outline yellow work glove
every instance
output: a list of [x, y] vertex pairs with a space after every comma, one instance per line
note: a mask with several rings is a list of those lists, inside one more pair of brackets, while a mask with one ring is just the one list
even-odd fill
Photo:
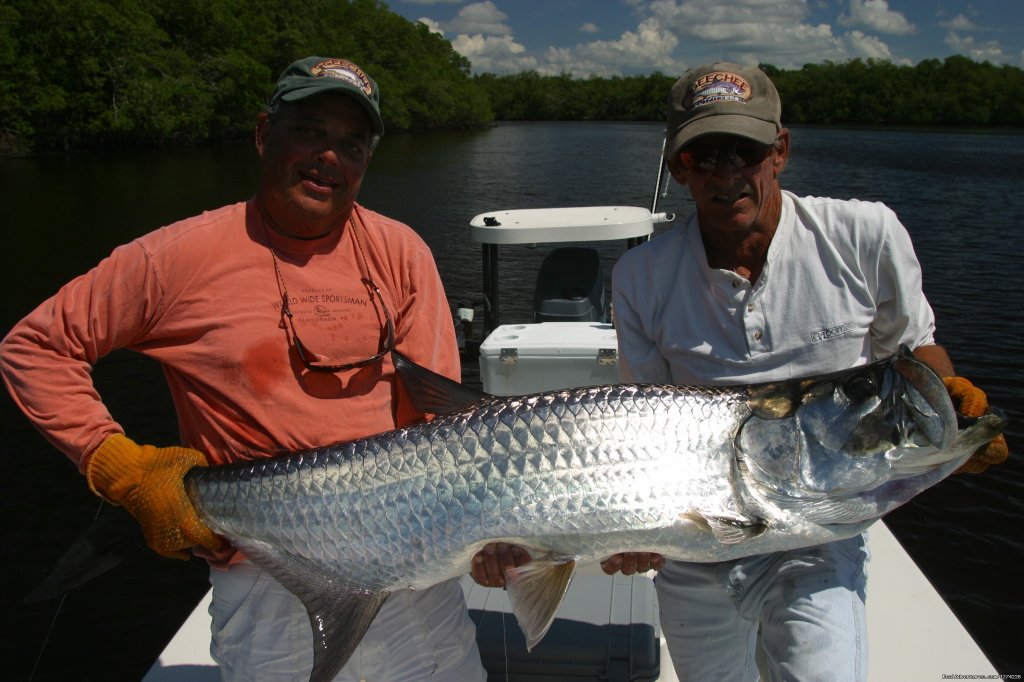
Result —
[[86, 478], [92, 491], [110, 503], [123, 506], [141, 524], [148, 547], [165, 557], [185, 560], [189, 558], [188, 548], [199, 545], [215, 551], [221, 547], [221, 541], [199, 518], [184, 489], [184, 475], [193, 467], [209, 465], [200, 451], [183, 447], [158, 447], [137, 444], [123, 435], [115, 434], [103, 441], [95, 450], [86, 467]]
[[[962, 377], [945, 377], [943, 381], [947, 391], [952, 399], [955, 410], [969, 419], [982, 416], [988, 409], [989, 405], [986, 394], [975, 386], [968, 380]], [[1001, 463], [1008, 458], [1008, 445], [1002, 433], [977, 450], [955, 473], [982, 473], [991, 465]]]

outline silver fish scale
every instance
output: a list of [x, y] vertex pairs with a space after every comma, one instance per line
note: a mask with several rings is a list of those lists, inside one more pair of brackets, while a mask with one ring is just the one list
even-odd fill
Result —
[[694, 523], [681, 515], [691, 511], [736, 514], [732, 444], [736, 429], [747, 414], [740, 392], [733, 390], [621, 385], [579, 389], [481, 403], [473, 409], [419, 425], [297, 455], [201, 471], [190, 477], [191, 496], [207, 522], [241, 548], [270, 548], [346, 574], [349, 566], [361, 566], [357, 581], [378, 586], [425, 586], [466, 571], [470, 556], [489, 540], [507, 540], [524, 544], [536, 552], [592, 558], [644, 546], [662, 551], [678, 542], [678, 525]]
[[[570, 557], [586, 562], [620, 551], [655, 551], [675, 560], [716, 561], [825, 543], [859, 534], [878, 518], [947, 476], [1007, 425], [997, 409], [961, 429], [942, 380], [904, 348], [892, 358], [844, 372], [789, 381], [718, 389], [620, 385], [484, 400], [459, 413], [356, 441], [276, 459], [189, 472], [187, 490], [203, 519], [302, 600], [311, 619], [314, 651], [313, 682], [327, 682], [345, 664], [388, 595], [397, 589], [426, 587], [467, 572], [473, 554], [490, 541], [507, 541], [527, 547], [534, 558], [551, 557], [518, 571], [509, 588], [510, 602], [528, 642], [540, 642], [573, 567], [561, 561]], [[397, 353], [396, 368], [413, 394], [437, 402], [459, 391]]]

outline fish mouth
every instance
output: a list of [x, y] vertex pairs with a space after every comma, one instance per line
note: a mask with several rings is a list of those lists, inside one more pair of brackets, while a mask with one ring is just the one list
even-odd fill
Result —
[[957, 422], [959, 430], [966, 430], [980, 423], [986, 423], [1002, 431], [1008, 423], [1008, 419], [1002, 409], [995, 407], [990, 407], [985, 413], [977, 417], [967, 417], [957, 412]]

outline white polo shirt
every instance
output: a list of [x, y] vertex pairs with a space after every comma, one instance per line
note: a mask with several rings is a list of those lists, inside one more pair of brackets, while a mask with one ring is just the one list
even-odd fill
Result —
[[798, 196], [783, 190], [781, 218], [762, 272], [754, 284], [733, 272], [708, 266], [696, 214], [675, 228], [626, 253], [614, 267], [612, 288], [613, 308], [618, 338], [620, 375], [622, 381], [706, 385], [783, 380], [841, 370], [889, 356], [903, 343], [913, 348], [933, 343], [934, 315], [922, 291], [921, 269], [908, 234], [893, 211], [882, 203]]

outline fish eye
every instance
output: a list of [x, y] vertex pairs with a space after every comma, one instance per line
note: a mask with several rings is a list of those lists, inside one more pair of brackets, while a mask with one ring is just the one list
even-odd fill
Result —
[[878, 383], [874, 377], [870, 375], [858, 375], [851, 378], [844, 382], [842, 386], [843, 393], [851, 400], [857, 402], [862, 401], [877, 395], [879, 388]]

